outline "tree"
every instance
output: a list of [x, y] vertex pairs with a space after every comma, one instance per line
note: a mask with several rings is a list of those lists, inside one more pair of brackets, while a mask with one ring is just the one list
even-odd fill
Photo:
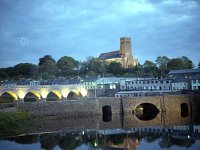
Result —
[[46, 79], [51, 79], [58, 75], [59, 70], [56, 64], [56, 61], [50, 56], [52, 55], [45, 55], [44, 57], [40, 58], [39, 59], [39, 70], [41, 78], [43, 79], [44, 76], [45, 78]]
[[22, 63], [15, 65], [13, 69], [14, 71], [14, 76], [21, 78], [31, 78], [35, 79], [38, 73], [38, 67], [36, 65], [28, 63]]
[[42, 65], [48, 60], [53, 62], [56, 63], [56, 62], [52, 57], [51, 55], [45, 55], [44, 57], [40, 58], [39, 59], [39, 64], [37, 65], [41, 66]]
[[8, 77], [7, 76], [6, 68], [0, 68], [0, 81], [4, 80]]
[[78, 67], [79, 62], [72, 58], [73, 57], [63, 56], [65, 57], [61, 57], [57, 62], [57, 65], [59, 68], [61, 72], [60, 72], [62, 76], [66, 76], [73, 75], [74, 71], [74, 69]]
[[147, 68], [156, 67], [156, 66], [152, 61], [146, 60], [144, 64], [143, 65], [144, 68]]
[[186, 56], [182, 56], [182, 60], [183, 60], [187, 68], [188, 69], [192, 69], [194, 66], [193, 62], [188, 58]]
[[180, 58], [175, 58], [173, 59], [172, 59], [168, 62], [167, 67], [168, 71], [172, 70], [187, 69], [187, 65], [186, 67], [184, 61]]
[[188, 69], [190, 69], [194, 67], [194, 66], [191, 60], [184, 56], [180, 57], [182, 58], [175, 58], [170, 60], [167, 64], [167, 69], [168, 71], [173, 70]]
[[101, 74], [105, 74], [106, 72], [106, 68], [107, 64], [103, 61], [98, 58], [90, 57], [88, 57], [86, 61], [82, 63], [81, 64], [81, 69], [80, 67], [81, 74], [89, 74], [87, 73], [92, 72], [93, 76], [95, 73], [95, 76]]
[[134, 71], [135, 77], [145, 77], [146, 75], [145, 70], [144, 72], [143, 64], [142, 66], [139, 62], [138, 65], [137, 65], [134, 67]]
[[199, 61], [198, 68], [200, 68], [200, 63]]
[[115, 75], [123, 75], [124, 71], [123, 67], [122, 67], [121, 63], [115, 62], [114, 61], [110, 63], [107, 67], [107, 72], [109, 73], [113, 73]]
[[40, 69], [41, 73], [40, 71], [42, 78], [44, 74], [46, 78], [46, 79], [50, 79], [55, 78], [56, 75], [57, 77], [59, 70], [57, 66], [54, 62], [50, 60], [46, 60], [40, 67]]
[[158, 75], [158, 69], [156, 65], [156, 63], [155, 65], [152, 61], [146, 60], [144, 64], [143, 65], [144, 70], [147, 76], [153, 77], [157, 77]]
[[166, 77], [167, 75], [167, 64], [170, 60], [168, 57], [164, 56], [161, 57], [160, 55], [159, 57], [157, 57], [156, 61], [155, 61], [157, 65], [159, 68], [160, 76], [162, 77]]

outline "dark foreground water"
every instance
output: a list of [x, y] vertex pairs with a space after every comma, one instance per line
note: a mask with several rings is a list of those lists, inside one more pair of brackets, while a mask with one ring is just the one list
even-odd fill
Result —
[[[55, 117], [51, 118], [41, 121], [35, 125], [31, 131], [25, 135], [16, 136], [10, 137], [5, 137], [0, 140], [0, 150], [33, 150], [37, 149], [54, 150], [61, 150], [59, 149], [68, 150], [90, 150], [94, 149], [113, 150], [117, 149], [138, 150], [145, 150], [154, 149], [152, 150], [163, 149], [177, 150], [181, 149], [196, 150], [200, 150], [200, 127], [199, 123], [194, 123], [194, 116], [192, 120], [191, 117], [177, 117], [177, 113], [172, 114], [168, 115], [159, 113], [155, 117], [147, 120], [141, 120], [141, 118], [134, 115], [128, 116], [115, 116], [109, 115], [96, 117], [82, 118], [69, 118], [61, 117], [57, 118]], [[199, 122], [197, 118], [195, 122]]]

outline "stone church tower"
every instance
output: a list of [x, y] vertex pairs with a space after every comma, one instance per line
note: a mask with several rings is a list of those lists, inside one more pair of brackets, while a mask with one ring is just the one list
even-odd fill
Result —
[[129, 68], [133, 66], [135, 66], [134, 63], [132, 52], [131, 43], [131, 38], [125, 37], [121, 38], [120, 39], [120, 54], [122, 57], [122, 66], [126, 67], [124, 68]]
[[110, 52], [106, 53], [100, 53], [102, 54], [98, 57], [102, 60], [106, 60], [104, 61], [110, 62], [115, 61], [121, 63], [124, 68], [128, 68], [136, 66], [138, 64], [138, 60], [137, 59], [133, 59], [131, 43], [131, 38], [127, 37], [124, 37], [120, 38], [120, 50]]

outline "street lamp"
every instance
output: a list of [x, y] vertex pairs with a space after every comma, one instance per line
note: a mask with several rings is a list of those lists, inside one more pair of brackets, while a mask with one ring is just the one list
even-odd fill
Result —
[[97, 135], [98, 130], [96, 128], [96, 136], [94, 146], [97, 147], [98, 145], [98, 133]]
[[97, 87], [96, 86], [97, 84], [95, 80], [95, 98], [97, 101], [97, 88], [96, 90]]

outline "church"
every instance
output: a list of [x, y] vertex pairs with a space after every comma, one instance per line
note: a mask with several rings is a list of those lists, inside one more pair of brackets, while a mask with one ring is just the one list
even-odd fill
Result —
[[137, 65], [138, 63], [138, 59], [134, 59], [132, 53], [131, 42], [131, 38], [129, 37], [123, 37], [121, 38], [120, 39], [120, 50], [113, 51], [105, 53], [101, 53], [99, 57], [99, 59], [103, 60], [110, 63], [111, 62], [113, 61], [118, 62], [122, 64], [122, 67], [127, 68], [133, 67]]

